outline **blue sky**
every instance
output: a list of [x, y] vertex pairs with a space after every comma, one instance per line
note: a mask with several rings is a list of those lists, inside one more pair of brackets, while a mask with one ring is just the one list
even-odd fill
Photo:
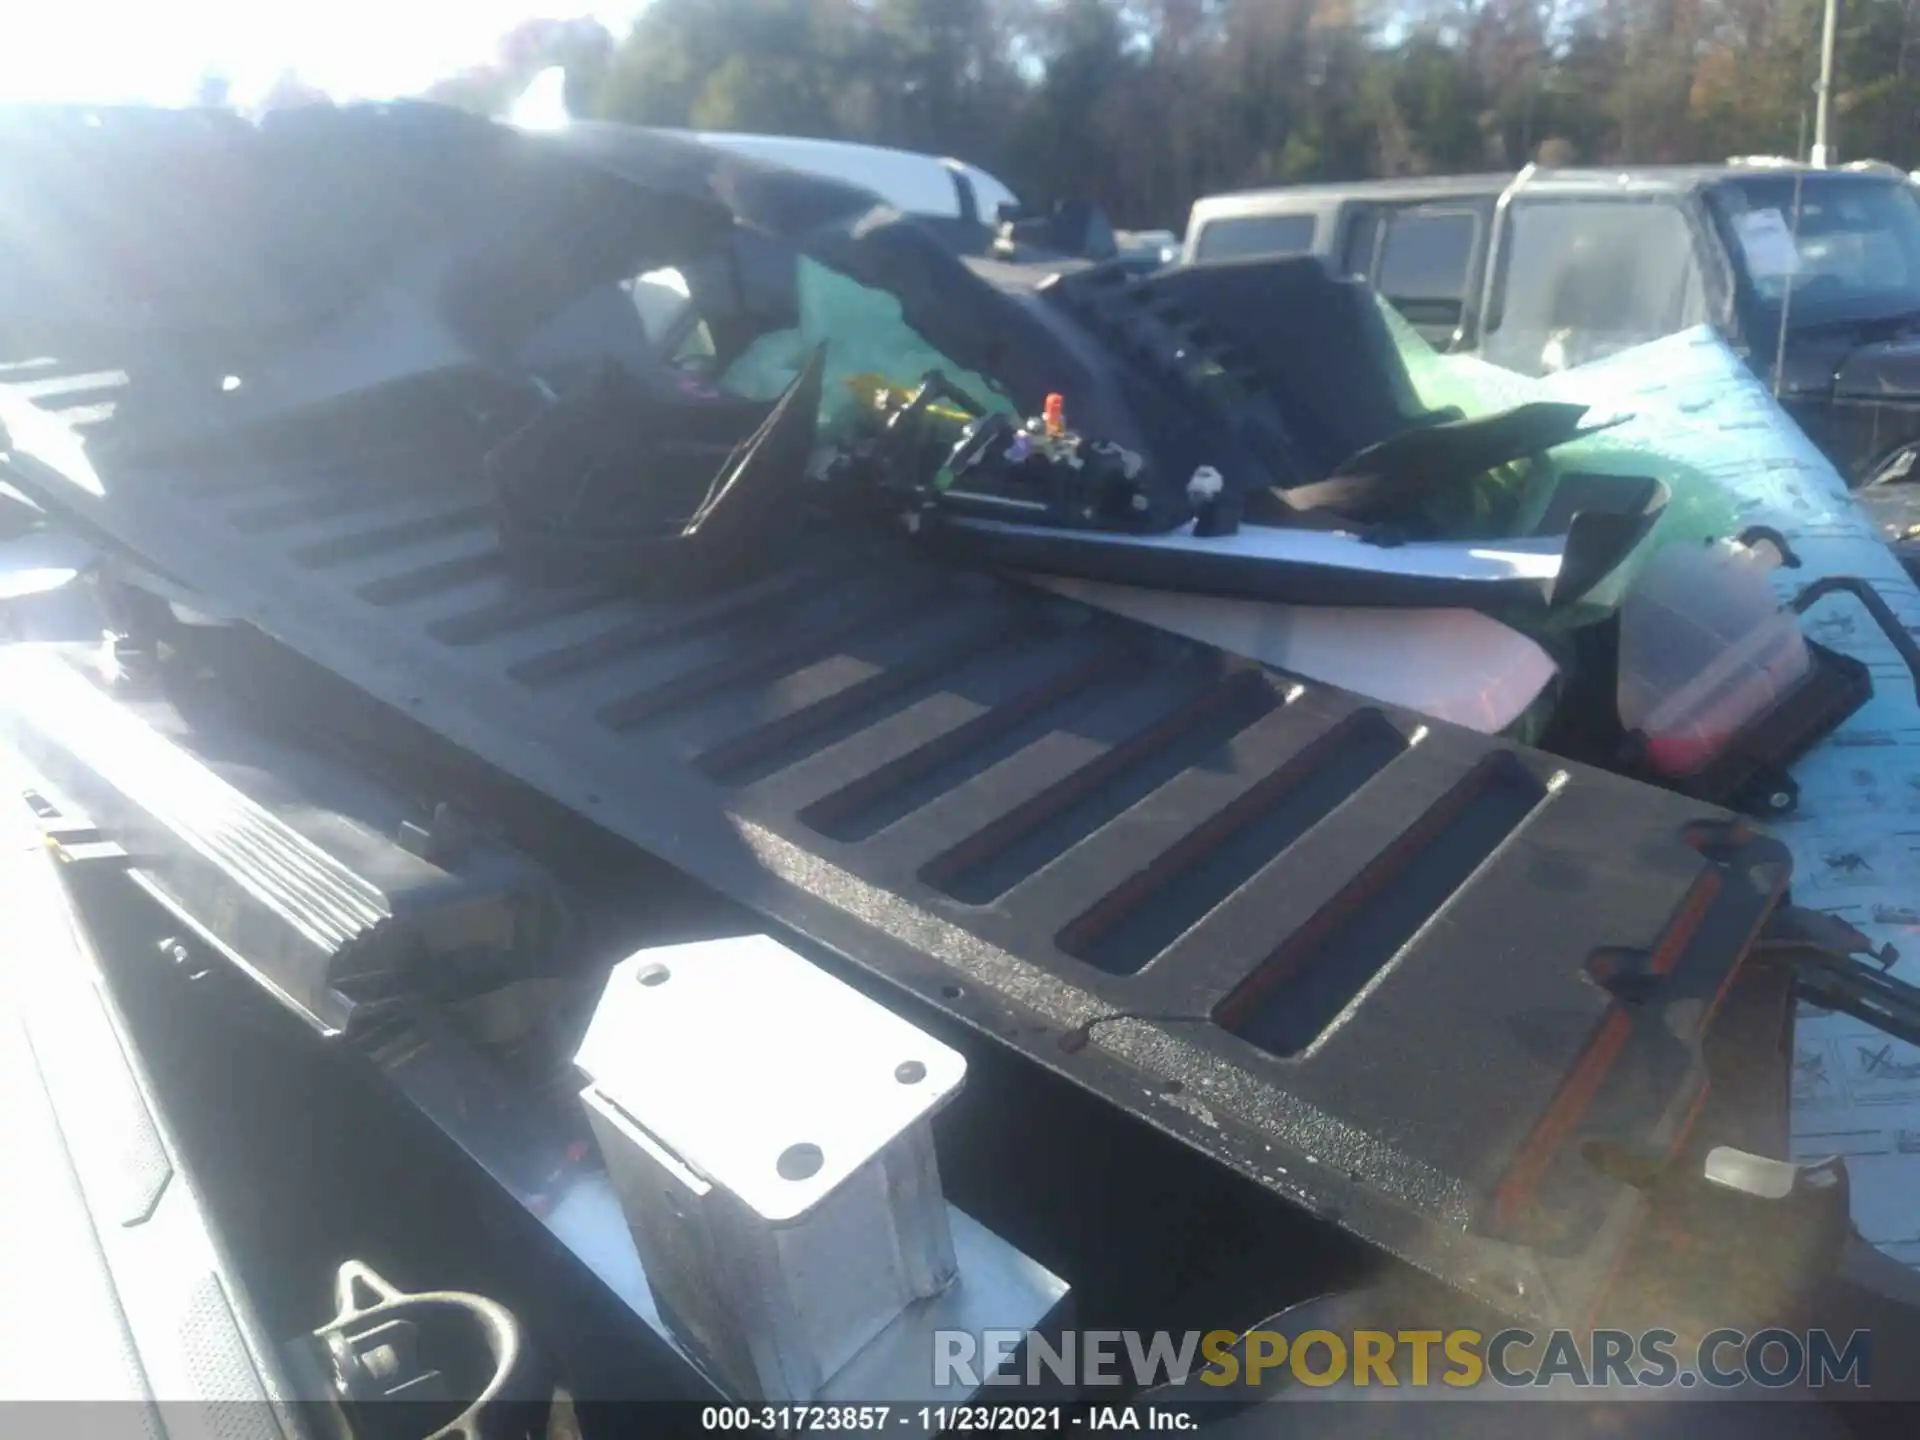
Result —
[[529, 16], [592, 14], [619, 35], [646, 0], [573, 0], [548, 9], [535, 0], [326, 0], [290, 5], [268, 0], [54, 0], [9, 6], [0, 44], [0, 103], [65, 101], [179, 103], [189, 98], [201, 72], [214, 67], [232, 77], [235, 100], [245, 103], [259, 95], [288, 67], [338, 98], [381, 97], [414, 91], [442, 75], [488, 59], [499, 36]]

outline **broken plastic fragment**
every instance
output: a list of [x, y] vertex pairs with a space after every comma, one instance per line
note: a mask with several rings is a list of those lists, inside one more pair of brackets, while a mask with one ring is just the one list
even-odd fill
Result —
[[1681, 778], [1697, 773], [1743, 730], [1778, 704], [1807, 673], [1812, 661], [1797, 616], [1779, 607], [1768, 578], [1778, 554], [1720, 541], [1710, 547], [1670, 546], [1653, 555], [1621, 608], [1618, 672], [1618, 710], [1623, 729], [1643, 735], [1649, 761], [1661, 774]]

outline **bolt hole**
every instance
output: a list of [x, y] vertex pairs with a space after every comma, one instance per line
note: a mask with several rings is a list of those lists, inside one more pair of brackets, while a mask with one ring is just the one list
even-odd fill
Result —
[[824, 1162], [823, 1152], [818, 1146], [808, 1143], [801, 1143], [789, 1147], [780, 1154], [776, 1166], [778, 1174], [784, 1179], [791, 1181], [801, 1181], [811, 1178], [819, 1172]]
[[962, 987], [952, 984], [941, 986], [941, 996], [948, 1000], [957, 1000], [964, 994]]
[[663, 984], [670, 978], [670, 970], [664, 965], [655, 963], [644, 967], [637, 973], [636, 978], [641, 985], [653, 987]]
[[915, 1085], [925, 1079], [927, 1072], [926, 1067], [921, 1061], [911, 1060], [897, 1066], [894, 1074], [897, 1081], [904, 1085]]

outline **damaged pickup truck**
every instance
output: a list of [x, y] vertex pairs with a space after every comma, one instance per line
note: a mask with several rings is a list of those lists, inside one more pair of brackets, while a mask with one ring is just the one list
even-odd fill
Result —
[[[7, 344], [0, 758], [9, 771], [6, 1101], [40, 1149], [20, 1175], [69, 1195], [66, 1229], [6, 1227], [9, 1259], [86, 1296], [21, 1394], [71, 1382], [153, 1401], [170, 1428], [212, 1403], [270, 1433], [592, 1435], [800, 1422], [796, 1404], [933, 1431], [1016, 1411], [1058, 1429], [1084, 1404], [1150, 1398], [1226, 1428], [1257, 1405], [1265, 1433], [1377, 1425], [1366, 1406], [1295, 1408], [1297, 1368], [1116, 1372], [1072, 1358], [1087, 1335], [1224, 1330], [1247, 1354], [1304, 1329], [1670, 1331], [1678, 1349], [1782, 1326], [1910, 1348], [1920, 1287], [1856, 1205], [1845, 1159], [1795, 1149], [1787, 1110], [1798, 999], [1899, 1046], [1920, 1043], [1920, 1013], [1888, 940], [1845, 907], [1801, 908], [1793, 822], [1830, 804], [1829, 747], [1920, 685], [1900, 568], [1838, 574], [1776, 508], [1725, 495], [1678, 420], [1625, 414], [1428, 351], [1367, 290], [1312, 259], [1166, 270], [970, 262], [864, 192], [677, 138], [590, 124], [538, 136], [422, 105], [268, 116], [32, 112], [0, 130], [0, 330]], [[1804, 1406], [1680, 1408], [1687, 1434], [1903, 1434], [1896, 1367], [1709, 1389], [1719, 1399], [1792, 1392]], [[1471, 1406], [1462, 1433], [1495, 1434], [1506, 1409]], [[1838, 599], [1848, 634], [1799, 622]]]

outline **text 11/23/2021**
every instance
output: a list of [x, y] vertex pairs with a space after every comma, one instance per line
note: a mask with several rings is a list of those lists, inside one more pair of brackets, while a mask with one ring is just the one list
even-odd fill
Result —
[[818, 1432], [845, 1433], [883, 1433], [901, 1430], [926, 1434], [952, 1433], [1060, 1433], [1068, 1431], [1180, 1431], [1193, 1428], [1193, 1417], [1183, 1412], [1123, 1406], [1074, 1407], [989, 1404], [940, 1406], [806, 1405], [712, 1406], [702, 1408], [701, 1429], [709, 1433], [725, 1432], [775, 1434]]

